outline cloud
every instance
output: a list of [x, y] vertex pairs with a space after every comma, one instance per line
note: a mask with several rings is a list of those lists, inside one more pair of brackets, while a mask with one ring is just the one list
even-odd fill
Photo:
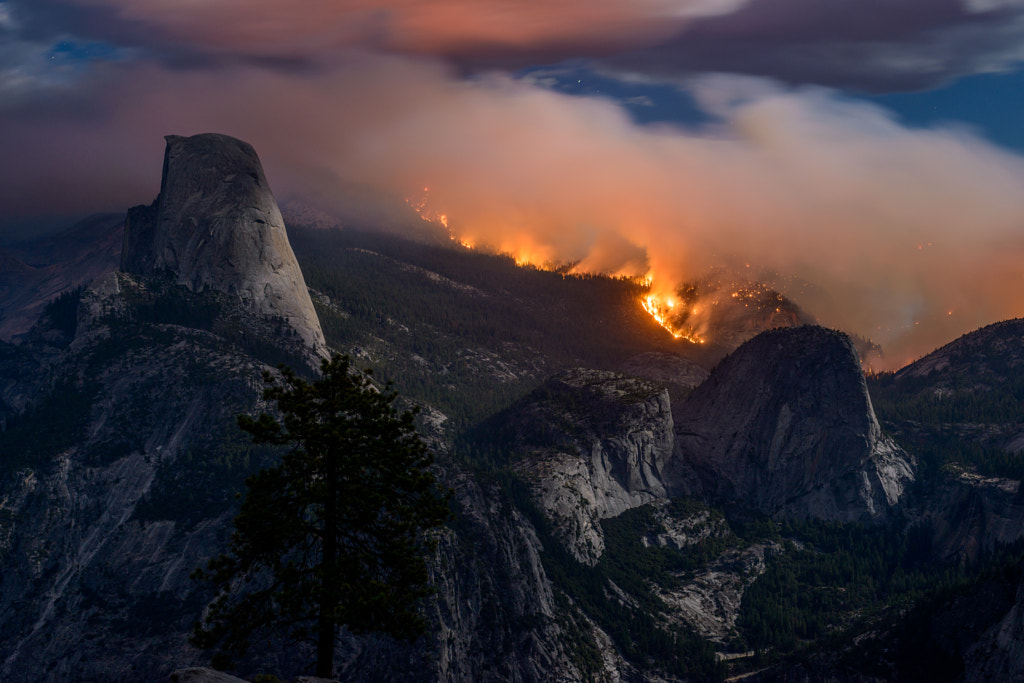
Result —
[[571, 57], [598, 58], [609, 68], [673, 79], [709, 70], [770, 77], [792, 83], [813, 83], [875, 91], [928, 88], [967, 74], [1009, 69], [1024, 59], [1024, 3], [1014, 0], [665, 0], [344, 0], [306, 0], [288, 3], [273, 0], [11, 0], [7, 4], [32, 35], [75, 35], [148, 50], [151, 59], [202, 67], [234, 61], [257, 61], [290, 69], [330, 65], [352, 48], [411, 55], [441, 56], [471, 71], [544, 64]]
[[1017, 2], [983, 2], [964, 0], [752, 0], [733, 13], [691, 23], [670, 40], [606, 58], [609, 66], [671, 78], [687, 72], [716, 71], [765, 76], [793, 83], [813, 83], [872, 91], [924, 89], [970, 74], [1011, 69], [1024, 60], [1024, 4]]
[[157, 194], [164, 135], [219, 131], [246, 139], [257, 147], [277, 196], [315, 196], [323, 206], [388, 221], [404, 198], [425, 196], [431, 210], [448, 215], [450, 226], [462, 239], [542, 260], [582, 261], [586, 268], [638, 274], [649, 268], [663, 289], [722, 264], [778, 272], [816, 285], [795, 298], [825, 322], [881, 341], [894, 364], [909, 359], [984, 323], [1024, 314], [1024, 194], [1024, 161], [960, 129], [906, 129], [877, 107], [849, 101], [823, 89], [786, 89], [765, 81], [711, 77], [693, 83], [698, 100], [716, 108], [723, 124], [700, 133], [669, 126], [636, 126], [619, 104], [605, 99], [570, 97], [495, 73], [462, 80], [441, 62], [350, 53], [342, 69], [296, 75], [242, 65], [216, 71], [176, 71], [154, 66], [112, 65], [84, 104], [70, 95], [63, 105], [9, 109], [0, 128], [0, 146], [15, 163], [0, 163], [0, 201], [9, 216], [116, 209], [150, 201]]
[[285, 3], [275, 0], [126, 0], [13, 0], [41, 31], [44, 26], [59, 27], [61, 31], [87, 30], [105, 39], [183, 49], [253, 57], [294, 57], [316, 61], [339, 50], [359, 48], [406, 53], [463, 56], [542, 52], [568, 54], [581, 50], [603, 52], [643, 43], [693, 18], [732, 11], [746, 0], [562, 0], [558, 2], [511, 0], [307, 0]]

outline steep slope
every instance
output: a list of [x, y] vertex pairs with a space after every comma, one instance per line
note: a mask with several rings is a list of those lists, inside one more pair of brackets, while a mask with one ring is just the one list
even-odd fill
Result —
[[1024, 319], [1015, 319], [996, 323], [967, 334], [903, 368], [894, 375], [897, 381], [921, 380], [918, 389], [931, 391], [952, 390], [955, 383], [981, 392], [1003, 384], [1007, 381], [1005, 370], [1012, 368], [1024, 368]]
[[[906, 431], [911, 420], [919, 428], [953, 429], [959, 439], [1012, 453], [1024, 453], [1024, 320], [1016, 319], [990, 325], [965, 335], [895, 373], [872, 378], [871, 389], [881, 416], [892, 420], [899, 429]], [[983, 464], [981, 473], [1009, 475], [1007, 469], [986, 471]]]
[[914, 477], [912, 460], [880, 432], [852, 342], [844, 334], [809, 326], [765, 332], [739, 348], [712, 371], [711, 376], [673, 411], [679, 455], [698, 472], [705, 492], [717, 501], [742, 503], [768, 513], [844, 521], [885, 519]]
[[995, 323], [963, 336], [894, 374], [874, 376], [869, 384], [878, 413], [888, 430], [906, 447], [920, 454], [922, 490], [918, 507], [919, 519], [933, 530], [933, 542], [937, 555], [949, 559], [973, 561], [998, 544], [1013, 543], [1024, 536], [1024, 499], [1020, 485], [1024, 468], [1024, 319]]
[[121, 245], [124, 214], [100, 214], [83, 220], [56, 236], [15, 245], [0, 253], [0, 339], [9, 340], [28, 331], [35, 322], [46, 303], [61, 293], [73, 288], [87, 285], [96, 278], [117, 268]]
[[305, 273], [329, 344], [373, 365], [379, 378], [393, 381], [400, 392], [424, 399], [449, 416], [448, 429], [463, 428], [513, 404], [558, 371], [575, 366], [617, 371], [624, 362], [650, 351], [685, 364], [683, 358], [700, 351], [698, 345], [674, 338], [648, 315], [639, 303], [644, 289], [638, 282], [604, 277], [577, 277], [517, 266], [512, 258], [462, 249], [446, 238], [443, 244], [426, 244], [390, 235], [348, 230], [321, 230], [289, 226], [289, 234]]
[[963, 679], [965, 683], [983, 683], [987, 681], [1001, 681], [1024, 680], [1024, 582], [1017, 589], [1013, 606], [974, 643], [970, 647], [965, 654], [965, 674]]
[[592, 566], [600, 558], [606, 547], [600, 521], [647, 503], [667, 500], [670, 495], [691, 492], [674, 482], [684, 479], [672, 467], [673, 426], [667, 390], [649, 382], [604, 371], [573, 369], [561, 372], [503, 414], [494, 418], [482, 441], [505, 446], [517, 470], [532, 487], [538, 505], [552, 522], [558, 537], [577, 560]]
[[152, 205], [135, 207], [128, 212], [121, 263], [122, 270], [145, 277], [170, 272], [176, 282], [198, 293], [208, 288], [236, 296], [246, 310], [269, 319], [281, 318], [318, 354], [326, 349], [322, 331], [299, 268], [289, 243], [280, 211], [270, 190], [257, 154], [249, 144], [224, 135], [203, 134], [190, 137], [168, 136], [160, 194]]
[[[249, 445], [233, 425], [235, 413], [261, 410], [259, 377], [265, 366], [215, 333], [182, 325], [144, 321], [143, 286], [127, 273], [104, 277], [82, 294], [75, 339], [49, 361], [48, 381], [34, 400], [37, 408], [0, 435], [0, 631], [0, 678], [30, 682], [56, 680], [161, 680], [173, 669], [206, 662], [208, 655], [188, 646], [185, 637], [211, 596], [189, 578], [190, 571], [223, 550], [243, 477], [275, 458], [275, 452]], [[442, 444], [435, 441], [442, 483], [454, 489], [459, 522], [443, 533], [430, 569], [440, 592], [423, 607], [432, 625], [428, 636], [411, 645], [382, 637], [344, 638], [337, 665], [347, 681], [588, 680], [606, 669], [612, 679], [627, 668], [601, 631], [558, 596], [540, 559], [542, 548], [534, 528], [497, 487], [476, 481], [448, 458]], [[272, 640], [255, 643], [252, 657], [239, 666], [244, 675], [267, 670], [288, 676], [305, 672], [310, 652]], [[575, 644], [581, 640], [600, 661], [582, 660]], [[60, 423], [54, 438], [41, 438], [37, 428]], [[425, 422], [445, 416], [429, 413]], [[50, 336], [38, 329], [34, 339]]]
[[[262, 365], [235, 352], [212, 333], [180, 327], [135, 324], [115, 273], [82, 295], [80, 331], [69, 348], [49, 361], [48, 379], [34, 401], [35, 409], [9, 427], [0, 440], [3, 514], [0, 524], [0, 627], [5, 635], [0, 653], [0, 678], [23, 680], [139, 679], [195, 658], [185, 643], [188, 615], [204, 603], [187, 574], [225, 541], [228, 501], [240, 482], [222, 478], [234, 469], [237, 477], [266, 459], [229, 437], [235, 412], [253, 410], [260, 392], [254, 379]], [[61, 425], [53, 437], [39, 431], [51, 424]], [[178, 475], [190, 472], [193, 481], [179, 482]]]
[[[423, 408], [420, 425], [436, 453], [440, 480], [455, 491], [456, 521], [441, 534], [430, 572], [440, 591], [424, 604], [431, 630], [411, 646], [382, 637], [344, 638], [336, 666], [341, 679], [357, 681], [719, 680], [725, 671], [715, 654], [767, 649], [782, 655], [805, 643], [818, 646], [860, 615], [908, 595], [942, 575], [934, 548], [918, 549], [898, 525], [859, 525], [883, 519], [912, 479], [911, 460], [882, 437], [849, 339], [816, 327], [763, 333], [728, 357], [708, 378], [693, 347], [672, 339], [639, 308], [640, 284], [517, 268], [510, 259], [348, 231], [300, 231], [293, 243], [318, 291], [312, 297], [332, 348], [345, 349]], [[50, 310], [20, 346], [0, 345], [0, 633], [0, 677], [24, 680], [161, 680], [172, 669], [208, 660], [185, 643], [189, 627], [210, 596], [187, 578], [189, 570], [223, 549], [244, 475], [277, 456], [249, 445], [233, 425], [233, 414], [261, 410], [259, 373], [307, 342], [284, 317], [256, 304], [232, 269], [254, 253], [202, 240], [233, 221], [229, 233], [263, 239], [259, 220], [273, 222], [259, 176], [227, 180], [244, 202], [240, 208], [218, 193], [220, 152], [188, 162], [184, 190], [167, 190], [169, 219], [160, 224], [161, 199], [133, 212], [134, 273], [111, 274]], [[1019, 497], [1009, 481], [964, 471], [985, 485], [918, 493], [951, 512], [937, 522], [964, 520], [949, 539], [1009, 538]], [[1006, 671], [997, 649], [1015, 657], [1018, 623], [1006, 604], [981, 630], [996, 627], [971, 656], [971, 671]], [[268, 638], [237, 671], [303, 674], [307, 651]], [[464, 430], [507, 407], [477, 432], [472, 451]], [[920, 507], [907, 512], [918, 525], [934, 520]], [[978, 533], [980, 515], [999, 533]], [[968, 614], [958, 602], [945, 615]]]
[[[134, 211], [125, 248], [127, 264], [140, 273], [110, 273], [67, 301], [75, 305], [69, 326], [65, 315], [45, 315], [20, 348], [0, 346], [0, 362], [11, 372], [0, 377], [5, 421], [0, 438], [0, 633], [0, 678], [27, 681], [72, 680], [161, 680], [174, 668], [203, 662], [209, 656], [186, 645], [187, 633], [211, 596], [189, 578], [189, 572], [224, 549], [238, 492], [246, 475], [277, 457], [275, 452], [248, 444], [233, 424], [236, 413], [261, 410], [259, 376], [266, 367], [257, 357], [289, 356], [295, 325], [252, 327], [237, 297], [253, 280], [234, 281], [231, 236], [217, 248], [204, 249], [200, 238], [177, 241], [182, 225], [215, 226], [250, 239], [274, 241], [270, 233], [218, 222], [240, 208], [218, 204], [229, 197], [208, 197], [199, 187], [183, 224], [156, 222], [162, 199], [151, 210]], [[535, 529], [495, 487], [481, 484], [450, 461], [431, 426], [444, 423], [447, 416], [427, 409], [423, 426], [437, 450], [441, 480], [456, 491], [459, 525], [445, 532], [431, 566], [441, 591], [425, 607], [432, 628], [428, 636], [412, 646], [383, 638], [347, 638], [336, 662], [347, 681], [589, 680], [604, 670], [614, 679], [624, 665], [605, 635], [556, 594], [539, 558], [540, 546]], [[273, 641], [256, 644], [241, 672], [268, 670], [290, 677], [305, 671], [310, 652]], [[274, 269], [258, 258], [250, 266], [272, 280]], [[163, 245], [159, 254], [141, 254], [140, 240]], [[219, 138], [200, 141], [239, 150], [240, 143]], [[580, 639], [599, 660], [580, 658]], [[257, 242], [252, 252], [262, 256], [274, 250]], [[275, 308], [257, 309], [264, 318]]]

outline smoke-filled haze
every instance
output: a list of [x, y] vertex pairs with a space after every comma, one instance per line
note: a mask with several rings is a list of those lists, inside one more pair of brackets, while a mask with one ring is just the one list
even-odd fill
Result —
[[[1012, 68], [1024, 29], [1024, 7], [1015, 2], [894, 2], [880, 13], [899, 7], [899, 21], [871, 23], [846, 2], [802, 13], [809, 0], [729, 0], [565, 3], [445, 2], [211, 2], [50, 0], [0, 3], [0, 207], [11, 224], [37, 216], [123, 209], [156, 196], [164, 134], [229, 133], [255, 145], [278, 197], [303, 197], [329, 211], [390, 221], [404, 201], [423, 202], [428, 216], [445, 215], [452, 233], [462, 241], [541, 261], [579, 261], [581, 270], [652, 277], [654, 290], [666, 291], [719, 265], [812, 284], [792, 296], [823, 323], [861, 334], [883, 345], [886, 365], [897, 366], [983, 324], [1024, 314], [1024, 157], [961, 123], [917, 125], [841, 89], [851, 82], [890, 91], [899, 83], [938, 84], [969, 73]], [[515, 69], [575, 55], [622, 83], [665, 82], [692, 98], [707, 120], [639, 124], [615, 93], [569, 95]], [[736, 64], [741, 46], [750, 45], [748, 70]]]

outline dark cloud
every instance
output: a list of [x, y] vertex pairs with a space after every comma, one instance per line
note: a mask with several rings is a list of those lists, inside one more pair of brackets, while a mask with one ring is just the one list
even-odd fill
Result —
[[607, 60], [610, 65], [643, 73], [670, 77], [689, 72], [716, 71], [765, 76], [793, 83], [813, 83], [872, 91], [924, 89], [970, 73], [1007, 69], [1024, 58], [1024, 6], [1006, 4], [986, 10], [973, 10], [962, 0], [752, 0], [734, 13], [693, 23], [674, 38], [659, 45], [616, 56]]
[[441, 56], [468, 69], [521, 67], [575, 56], [597, 58], [611, 67], [670, 78], [708, 70], [767, 76], [793, 83], [813, 83], [875, 91], [924, 88], [967, 74], [1006, 68], [1024, 59], [1024, 6], [1011, 0], [601, 0], [369, 0], [281, 2], [277, 0], [206, 0], [203, 4], [181, 0], [10, 0], [7, 5], [22, 24], [22, 39], [32, 41], [72, 34], [137, 48], [154, 59], [184, 67], [209, 67], [242, 61], [293, 69], [333, 63], [349, 49]]

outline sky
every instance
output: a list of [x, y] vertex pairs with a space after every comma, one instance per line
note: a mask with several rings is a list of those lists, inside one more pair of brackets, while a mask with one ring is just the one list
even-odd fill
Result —
[[151, 202], [157, 193], [165, 135], [221, 131], [254, 144], [278, 199], [298, 198], [350, 223], [402, 229], [417, 205], [425, 217], [445, 221], [457, 240], [542, 262], [578, 262], [578, 270], [651, 278], [653, 291], [667, 297], [680, 284], [716, 270], [798, 284], [790, 294], [821, 322], [881, 343], [886, 367], [896, 367], [982, 325], [1024, 314], [1024, 23], [1024, 0], [181, 0], [0, 0], [0, 242], [24, 238], [87, 214]]

